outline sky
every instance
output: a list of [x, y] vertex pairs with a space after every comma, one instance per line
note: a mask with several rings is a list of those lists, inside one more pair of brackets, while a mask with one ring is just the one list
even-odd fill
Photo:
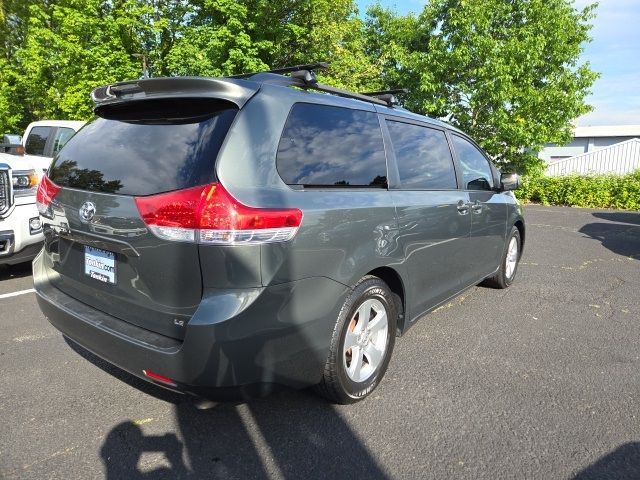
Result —
[[[577, 126], [640, 124], [640, 0], [600, 0], [591, 32], [592, 42], [584, 46], [582, 61], [588, 61], [592, 69], [602, 74], [591, 89], [592, 93], [586, 100], [595, 110], [577, 119]], [[383, 6], [395, 9], [398, 13], [419, 12], [427, 0], [380, 0]], [[376, 0], [357, 0], [358, 6], [362, 15], [368, 6]], [[591, 0], [574, 0], [575, 7], [581, 8], [594, 2]]]

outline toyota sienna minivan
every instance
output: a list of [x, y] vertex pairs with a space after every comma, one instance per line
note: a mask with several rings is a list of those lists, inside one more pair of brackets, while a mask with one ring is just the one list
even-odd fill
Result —
[[171, 389], [213, 399], [261, 395], [281, 386], [298, 388], [313, 386], [332, 402], [347, 403], [365, 398], [382, 380], [397, 338], [409, 329], [421, 316], [481, 281], [503, 289], [513, 282], [525, 240], [524, 218], [512, 191], [519, 185], [516, 174], [501, 174], [469, 136], [445, 123], [397, 107], [393, 92], [353, 93], [317, 83], [314, 71], [322, 63], [227, 78], [156, 78], [112, 84], [92, 91], [96, 118], [79, 131], [55, 157], [36, 195], [45, 235], [45, 246], [34, 262], [34, 282], [40, 309], [62, 334], [107, 361], [139, 377]]

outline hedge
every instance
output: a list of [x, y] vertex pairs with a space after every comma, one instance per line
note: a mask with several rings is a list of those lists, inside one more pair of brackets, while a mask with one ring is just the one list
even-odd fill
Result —
[[545, 205], [559, 205], [596, 208], [610, 208], [632, 210], [640, 210], [640, 169], [631, 174], [623, 175], [583, 175], [522, 177], [522, 186], [515, 192], [518, 199], [524, 202], [533, 202]]

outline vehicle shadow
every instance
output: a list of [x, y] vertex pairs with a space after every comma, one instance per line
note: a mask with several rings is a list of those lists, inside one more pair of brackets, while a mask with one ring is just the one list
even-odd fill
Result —
[[15, 265], [0, 265], [0, 281], [17, 278], [21, 278], [29, 276], [32, 274], [32, 266], [31, 262], [25, 262]]
[[382, 479], [387, 477], [358, 437], [330, 404], [307, 391], [294, 392], [283, 392], [261, 399], [256, 399], [241, 405], [220, 404], [207, 412], [199, 412], [185, 404], [176, 406], [176, 415], [194, 477], [201, 478], [209, 475], [213, 478], [263, 478], [268, 477], [318, 479], [351, 477], [355, 478]]
[[637, 225], [640, 225], [640, 212], [594, 212], [592, 215], [597, 218], [610, 221], [621, 223], [625, 223]]
[[[140, 426], [128, 421], [118, 425], [109, 432], [100, 451], [105, 468], [105, 479], [170, 479], [189, 478], [189, 473], [183, 460], [183, 445], [174, 433], [170, 433], [160, 436], [154, 436], [144, 435]], [[149, 472], [141, 472], [138, 467], [143, 452], [156, 452], [163, 453], [168, 465], [164, 465]]]
[[594, 213], [593, 216], [621, 223], [598, 222], [586, 224], [578, 231], [594, 239], [599, 240], [604, 247], [617, 254], [636, 259], [640, 259], [640, 214], [624, 213]]
[[[384, 479], [389, 478], [358, 436], [345, 421], [334, 406], [307, 390], [297, 391], [285, 390], [267, 397], [241, 402], [210, 403], [210, 408], [201, 410], [202, 400], [172, 392], [142, 380], [108, 363], [65, 337], [66, 342], [75, 352], [114, 377], [160, 400], [173, 403], [177, 430], [160, 436], [145, 435], [141, 427], [130, 421], [120, 423], [108, 432], [100, 451], [107, 479], [184, 479], [217, 478], [258, 479], [271, 477], [317, 479], [349, 477], [355, 478]], [[147, 452], [159, 453], [165, 456], [160, 466], [141, 465], [142, 455]]]
[[622, 445], [575, 475], [572, 480], [588, 480], [605, 479], [628, 480], [637, 480], [640, 476], [640, 442], [631, 442]]

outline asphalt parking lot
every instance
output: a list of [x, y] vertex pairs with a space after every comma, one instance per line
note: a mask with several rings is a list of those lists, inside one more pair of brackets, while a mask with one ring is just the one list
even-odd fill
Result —
[[29, 266], [0, 269], [0, 479], [265, 478], [433, 478], [640, 479], [640, 213], [529, 206], [525, 209], [528, 226], [525, 251], [515, 285], [503, 291], [477, 287], [424, 318], [398, 342], [386, 378], [370, 399], [352, 406], [331, 406], [308, 391], [284, 392], [243, 404], [219, 404], [205, 411], [196, 409], [193, 400], [149, 386], [109, 366], [79, 347], [71, 346], [43, 319], [32, 292], [6, 296], [32, 288]]

